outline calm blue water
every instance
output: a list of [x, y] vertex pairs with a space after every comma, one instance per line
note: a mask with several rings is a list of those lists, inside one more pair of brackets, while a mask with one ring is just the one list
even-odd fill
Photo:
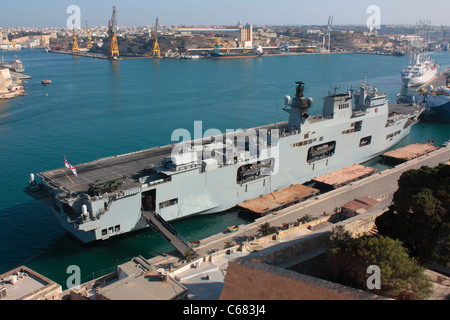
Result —
[[[322, 98], [334, 87], [346, 90], [362, 81], [365, 71], [368, 81], [390, 96], [392, 102], [401, 88], [400, 70], [408, 63], [408, 57], [398, 57], [352, 54], [284, 56], [253, 59], [209, 60], [126, 60], [115, 62], [45, 52], [40, 50], [26, 50], [14, 53], [3, 51], [4, 61], [11, 61], [16, 53], [26, 66], [25, 73], [34, 77], [26, 84], [28, 96], [0, 102], [0, 223], [2, 235], [0, 239], [0, 274], [23, 263], [63, 285], [68, 276], [66, 269], [72, 263], [81, 267], [83, 282], [112, 271], [117, 265], [139, 254], [147, 258], [173, 249], [160, 236], [151, 231], [138, 232], [95, 244], [82, 245], [66, 235], [46, 206], [22, 193], [31, 173], [62, 167], [64, 155], [74, 165], [104, 157], [169, 144], [173, 130], [183, 128], [193, 131], [194, 121], [203, 120], [203, 129], [216, 128], [220, 130], [244, 128], [287, 120], [287, 115], [281, 109], [284, 94], [295, 94], [295, 81], [306, 81], [305, 94], [314, 98], [313, 114], [321, 112]], [[187, 240], [197, 240], [222, 231], [228, 226], [250, 222], [253, 218], [232, 212], [193, 218], [172, 223]], [[402, 144], [432, 139], [441, 144], [450, 139], [450, 125], [420, 123], [413, 127], [410, 136]], [[450, 53], [438, 52], [432, 55], [442, 67], [450, 67]], [[41, 86], [43, 79], [52, 79], [52, 86]]]

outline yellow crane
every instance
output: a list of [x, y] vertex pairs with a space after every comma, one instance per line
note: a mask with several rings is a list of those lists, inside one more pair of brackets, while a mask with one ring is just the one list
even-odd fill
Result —
[[87, 39], [87, 43], [86, 47], [89, 51], [91, 49], [93, 45], [92, 44], [92, 39], [88, 28], [88, 24], [86, 20], [86, 25]]
[[117, 7], [113, 6], [113, 12], [112, 17], [109, 21], [108, 33], [110, 38], [110, 45], [109, 58], [111, 59], [115, 59], [119, 58], [119, 51], [117, 37], [116, 31], [117, 23], [117, 19], [116, 8]]
[[151, 55], [155, 58], [160, 58], [160, 49], [157, 38], [158, 21], [158, 17], [157, 16], [156, 21], [155, 28], [152, 34], [153, 42], [151, 51]]
[[72, 53], [78, 53], [79, 51], [79, 47], [77, 41], [76, 33], [75, 32], [75, 27], [73, 30], [72, 47]]
[[213, 46], [214, 44], [216, 53], [219, 53], [220, 49], [220, 48], [222, 45], [226, 45], [227, 51], [227, 53], [230, 53], [230, 42], [228, 39], [227, 42], [223, 42], [221, 41], [221, 37], [216, 37], [216, 41], [208, 44]]

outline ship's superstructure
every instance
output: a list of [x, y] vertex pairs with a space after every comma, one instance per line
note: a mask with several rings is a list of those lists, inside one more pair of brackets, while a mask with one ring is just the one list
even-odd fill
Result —
[[409, 64], [403, 71], [401, 75], [403, 83], [407, 87], [414, 87], [419, 86], [425, 83], [430, 80], [437, 75], [438, 69], [439, 66], [428, 56], [420, 52], [415, 52], [411, 54], [411, 59]]
[[83, 242], [88, 242], [106, 238], [150, 226], [146, 217], [151, 212], [168, 221], [193, 215], [224, 211], [244, 201], [256, 198], [291, 185], [306, 182], [318, 176], [373, 158], [394, 145], [409, 134], [412, 125], [417, 122], [422, 109], [413, 107], [394, 112], [394, 106], [388, 106], [388, 97], [369, 85], [360, 85], [359, 91], [328, 95], [324, 101], [322, 114], [311, 116], [308, 111], [313, 105], [312, 99], [304, 97], [304, 84], [298, 81], [295, 97], [285, 96], [284, 110], [290, 114], [288, 121], [175, 144], [102, 159], [74, 166], [78, 175], [69, 177], [72, 173], [67, 167], [39, 173], [40, 182], [32, 175], [25, 192], [45, 202], [65, 229]]

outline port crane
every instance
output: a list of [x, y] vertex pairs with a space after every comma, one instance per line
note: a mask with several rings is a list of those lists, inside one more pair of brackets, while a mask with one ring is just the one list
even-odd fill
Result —
[[155, 28], [152, 34], [153, 42], [151, 51], [151, 55], [155, 58], [160, 58], [160, 49], [157, 38], [158, 20], [158, 16], [156, 19]]
[[214, 45], [216, 54], [217, 53], [219, 53], [220, 49], [220, 48], [222, 45], [226, 45], [227, 51], [227, 53], [230, 53], [230, 47], [231, 45], [229, 40], [226, 41], [228, 42], [222, 42], [220, 37], [216, 37], [216, 41], [208, 44], [210, 45]]
[[333, 16], [329, 16], [328, 23], [324, 31], [322, 38], [322, 52], [330, 52], [330, 39], [331, 27], [333, 19]]
[[109, 20], [108, 32], [110, 40], [110, 44], [109, 57], [111, 59], [115, 59], [119, 58], [119, 51], [117, 37], [116, 31], [117, 25], [117, 17], [116, 8], [117, 7], [113, 6], [113, 12], [111, 20]]
[[86, 47], [89, 51], [91, 49], [93, 45], [92, 44], [92, 40], [88, 27], [88, 23], [86, 19], [86, 25], [87, 39], [87, 43]]
[[75, 27], [73, 30], [72, 47], [72, 53], [78, 53], [79, 51], [79, 47], [77, 41], [77, 37], [75, 31]]

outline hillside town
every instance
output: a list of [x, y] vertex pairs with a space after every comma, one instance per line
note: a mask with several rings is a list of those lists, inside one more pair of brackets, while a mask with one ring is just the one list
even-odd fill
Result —
[[[380, 54], [406, 54], [412, 43], [426, 43], [428, 51], [443, 50], [448, 49], [448, 41], [446, 37], [448, 27], [423, 24], [419, 26], [383, 25], [379, 30], [375, 29], [371, 31], [365, 26], [333, 26], [331, 16], [328, 25], [294, 26], [260, 26], [238, 23], [233, 26], [172, 26], [162, 25], [132, 26], [117, 26], [116, 33], [121, 56], [149, 56], [156, 36], [163, 57], [179, 57], [185, 54], [202, 54], [218, 45], [223, 50], [250, 49], [256, 46], [261, 46], [265, 53], [314, 53], [327, 51], [332, 52], [356, 52]], [[45, 48], [49, 50], [72, 51], [75, 34], [80, 52], [87, 51], [107, 54], [109, 43], [108, 26], [89, 27], [86, 21], [86, 27], [77, 29], [61, 28], [0, 28], [0, 50], [18, 50], [26, 48]]]

